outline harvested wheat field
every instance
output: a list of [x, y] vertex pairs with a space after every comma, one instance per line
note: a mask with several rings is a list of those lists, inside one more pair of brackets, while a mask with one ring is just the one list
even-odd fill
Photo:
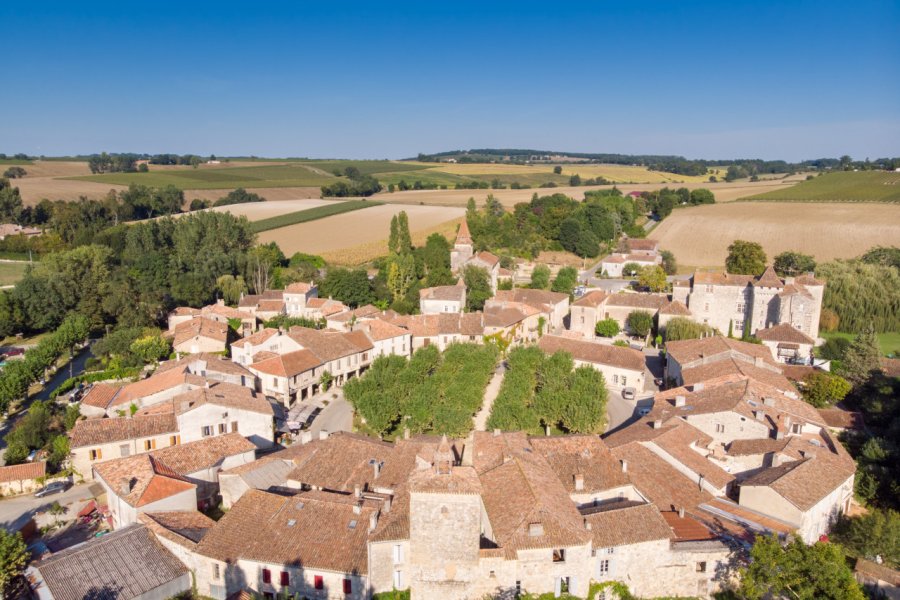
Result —
[[296, 199], [291, 200], [242, 203], [208, 209], [216, 212], [226, 212], [238, 217], [243, 216], [252, 222], [330, 204], [342, 202], [344, 200]]
[[[358, 266], [369, 262], [388, 253], [387, 240], [382, 239], [359, 245], [321, 253], [320, 255], [330, 264], [345, 266]], [[416, 230], [411, 232], [412, 241], [415, 246], [423, 246], [430, 234], [437, 233], [442, 235], [452, 243], [456, 236], [462, 218], [456, 218], [426, 229]]]
[[468, 199], [473, 197], [479, 205], [491, 194], [507, 207], [511, 207], [520, 202], [529, 202], [534, 194], [543, 195], [561, 193], [579, 200], [583, 200], [585, 191], [616, 187], [627, 194], [633, 191], [651, 191], [668, 187], [672, 188], [685, 187], [689, 189], [706, 188], [714, 192], [717, 202], [726, 202], [769, 191], [783, 189], [795, 185], [798, 180], [793, 178], [782, 180], [763, 180], [756, 182], [742, 181], [738, 182], [667, 184], [660, 183], [650, 184], [630, 184], [574, 187], [562, 186], [554, 188], [536, 188], [516, 190], [508, 189], [491, 190], [487, 189], [471, 190], [419, 190], [377, 194], [373, 199], [382, 202], [406, 204], [442, 206], [466, 206]]
[[[279, 202], [300, 200], [303, 199], [321, 199], [321, 191], [320, 187], [285, 187], [283, 188], [258, 188], [248, 189], [248, 191], [259, 195], [269, 201]], [[196, 199], [208, 200], [213, 202], [228, 194], [233, 189], [229, 188], [227, 189], [189, 190], [184, 191], [186, 204], [189, 204], [192, 199]]]
[[446, 222], [464, 216], [463, 208], [431, 206], [380, 205], [361, 210], [268, 231], [259, 234], [258, 238], [261, 243], [276, 242], [285, 254], [289, 256], [296, 252], [322, 254], [386, 240], [388, 236], [391, 218], [400, 212], [405, 210], [409, 218], [409, 225], [411, 232], [429, 229]]
[[728, 247], [736, 238], [761, 243], [770, 259], [783, 251], [792, 250], [812, 255], [819, 261], [856, 257], [875, 245], [900, 245], [900, 205], [884, 204], [741, 202], [677, 209], [648, 236], [659, 241], [662, 248], [673, 252], [679, 264], [703, 267], [723, 267]]

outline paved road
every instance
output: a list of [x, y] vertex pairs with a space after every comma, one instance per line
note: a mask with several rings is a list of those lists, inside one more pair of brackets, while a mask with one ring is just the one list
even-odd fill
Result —
[[16, 530], [22, 527], [36, 513], [46, 511], [54, 502], [58, 502], [69, 510], [65, 516], [66, 519], [73, 515], [75, 511], [79, 510], [86, 501], [94, 497], [88, 483], [76, 485], [62, 493], [42, 498], [35, 498], [33, 494], [11, 497], [0, 500], [0, 526], [10, 530]]
[[[318, 437], [320, 431], [325, 431], [332, 433], [338, 431], [345, 431], [349, 432], [353, 430], [353, 410], [351, 404], [344, 399], [342, 389], [334, 387], [333, 391], [327, 392], [329, 403], [315, 419], [309, 430], [311, 432], [314, 439]], [[338, 393], [338, 398], [334, 399], [330, 398], [331, 393]]]
[[491, 413], [493, 403], [499, 392], [507, 367], [506, 362], [502, 361], [497, 368], [485, 391], [483, 405], [480, 411], [476, 415], [474, 419], [474, 430], [483, 432], [486, 428], [487, 421]]

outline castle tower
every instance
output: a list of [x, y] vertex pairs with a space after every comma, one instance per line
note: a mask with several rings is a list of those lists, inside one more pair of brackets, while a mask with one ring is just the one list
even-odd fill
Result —
[[460, 226], [455, 244], [451, 253], [451, 270], [457, 273], [474, 254], [474, 246], [465, 217]]

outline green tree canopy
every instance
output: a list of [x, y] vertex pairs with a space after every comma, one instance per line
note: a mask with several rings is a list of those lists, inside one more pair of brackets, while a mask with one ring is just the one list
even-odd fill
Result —
[[820, 371], [816, 371], [809, 374], [803, 381], [802, 394], [805, 401], [818, 408], [824, 408], [835, 404], [843, 400], [852, 388], [851, 384], [842, 377]]
[[638, 284], [642, 287], [648, 288], [651, 292], [662, 292], [668, 290], [668, 284], [665, 271], [658, 265], [648, 265], [640, 270], [638, 277]]
[[595, 327], [595, 333], [601, 337], [613, 337], [619, 334], [620, 328], [617, 321], [611, 318], [609, 318], [598, 321]]
[[653, 315], [646, 311], [634, 311], [629, 314], [626, 321], [629, 330], [634, 334], [640, 337], [646, 337], [652, 329], [653, 325]]
[[816, 262], [812, 256], [792, 251], [787, 251], [778, 255], [774, 258], [773, 267], [778, 274], [783, 277], [801, 275], [808, 272], [814, 272], [816, 267]]
[[473, 265], [469, 265], [463, 268], [462, 273], [463, 280], [466, 287], [466, 311], [477, 311], [482, 309], [485, 303], [492, 295], [490, 277], [485, 269]]
[[30, 555], [20, 532], [12, 533], [0, 527], [0, 592], [6, 597], [14, 580], [23, 573]]
[[559, 271], [551, 286], [551, 290], [555, 292], [564, 293], [571, 295], [575, 287], [578, 283], [578, 271], [573, 267], [562, 267]]
[[879, 556], [883, 559], [884, 563], [891, 568], [897, 569], [900, 565], [900, 513], [894, 510], [886, 510], [872, 509], [865, 514], [852, 517], [843, 517], [836, 523], [832, 533], [832, 537], [847, 548], [850, 553], [858, 557], [874, 560]]
[[667, 250], [661, 250], [659, 253], [662, 259], [662, 267], [666, 275], [673, 275], [677, 274], [677, 262], [673, 253]]
[[530, 288], [535, 289], [543, 289], [545, 290], [550, 288], [550, 276], [551, 274], [550, 269], [547, 265], [541, 264], [537, 264], [532, 271]]
[[693, 321], [693, 320], [682, 317], [676, 317], [671, 319], [666, 323], [665, 330], [665, 337], [666, 341], [675, 341], [689, 339], [696, 339], [707, 336], [714, 335], [720, 335], [720, 332], [711, 326]]
[[726, 269], [729, 273], [759, 276], [765, 271], [767, 257], [762, 247], [759, 243], [740, 240], [735, 240], [728, 248], [728, 255], [726, 259]]
[[845, 352], [841, 367], [841, 373], [845, 379], [855, 386], [859, 386], [865, 383], [875, 373], [881, 371], [881, 354], [874, 330], [870, 327], [865, 331], [858, 334]]

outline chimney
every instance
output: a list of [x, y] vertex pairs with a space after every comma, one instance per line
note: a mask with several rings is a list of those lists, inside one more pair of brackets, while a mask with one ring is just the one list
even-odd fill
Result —
[[585, 518], [584, 521], [584, 526], [585, 530], [590, 531], [592, 528], [592, 526], [590, 522]]
[[765, 412], [761, 410], [757, 410], [754, 414], [755, 414], [755, 418], [759, 421], [764, 421], [766, 414]]
[[404, 440], [408, 440], [410, 437], [410, 431], [408, 427], [405, 427], [403, 431], [403, 438]]
[[695, 392], [700, 391], [704, 389], [704, 383], [702, 382], [698, 382], [693, 385], [693, 391]]
[[392, 507], [392, 496], [388, 495], [385, 499], [383, 505], [383, 509], [385, 513], [389, 513]]
[[361, 498], [361, 486], [357, 484], [357, 485], [354, 486], [354, 497], [358, 499]]
[[584, 478], [583, 474], [574, 474], [574, 486], [576, 491], [583, 491], [584, 487]]
[[764, 359], [761, 357], [755, 357], [754, 360], [754, 365], [757, 367], [764, 367], [765, 363]]
[[353, 513], [356, 515], [360, 515], [361, 513], [362, 502], [361, 501], [357, 501], [353, 506]]
[[126, 496], [130, 493], [131, 489], [131, 478], [124, 477], [120, 480], [119, 493], [120, 496]]
[[373, 466], [374, 476], [372, 478], [377, 479], [380, 473], [381, 468], [383, 464], [381, 461], [375, 460], [374, 459]]
[[493, 428], [493, 436], [496, 437], [497, 437], [501, 435], [501, 431], [499, 428], [495, 428], [494, 430]]
[[543, 535], [544, 531], [541, 523], [530, 523], [528, 527], [528, 533], [530, 537], [537, 537]]
[[704, 475], [700, 474], [699, 477], [698, 482], [698, 486], [700, 490], [702, 490], [705, 479]]
[[680, 507], [678, 511], [679, 518], [682, 518], [682, 520], [685, 516], [685, 511], [683, 507]]
[[312, 432], [311, 432], [307, 430], [307, 431], [302, 432], [300, 438], [300, 444], [304, 444], [308, 443], [312, 441]]
[[210, 388], [210, 384], [208, 380], [206, 380], [204, 384], [204, 389], [208, 389]]
[[658, 420], [654, 420], [652, 425], [653, 429], [660, 429], [662, 426], [662, 420], [660, 419], [656, 419]]
[[623, 459], [620, 461], [621, 465], [621, 469], [623, 473], [627, 472], [628, 466], [627, 460]]
[[328, 439], [329, 435], [328, 431], [323, 430], [319, 432], [319, 438], [320, 440], [324, 440]]
[[369, 532], [372, 532], [377, 527], [378, 519], [378, 512], [374, 510], [370, 516], [369, 523]]
[[681, 395], [676, 395], [675, 398], [675, 407], [683, 407], [685, 404], [686, 400], [685, 396]]
[[781, 465], [782, 463], [782, 455], [781, 455], [777, 453], [773, 453], [771, 460], [771, 467], [777, 467]]

